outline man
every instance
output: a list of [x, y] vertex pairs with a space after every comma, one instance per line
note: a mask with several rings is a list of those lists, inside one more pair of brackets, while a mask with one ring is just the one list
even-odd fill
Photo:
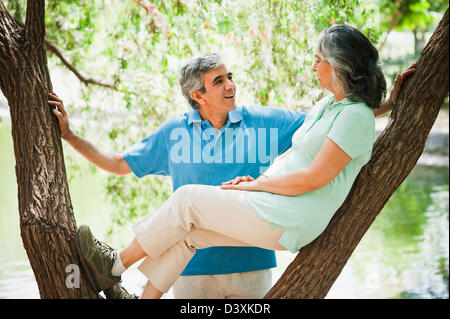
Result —
[[[53, 112], [57, 117], [62, 138], [95, 165], [107, 171], [120, 175], [132, 172], [140, 178], [150, 174], [172, 176], [174, 190], [186, 184], [219, 185], [238, 176], [249, 176], [256, 178], [268, 168], [275, 157], [290, 148], [292, 135], [303, 123], [306, 113], [302, 111], [291, 111], [267, 107], [235, 107], [236, 87], [231, 74], [223, 63], [219, 54], [210, 53], [187, 62], [181, 69], [180, 82], [182, 92], [192, 108], [190, 112], [166, 121], [155, 132], [131, 147], [123, 154], [103, 150], [93, 145], [70, 130], [67, 116], [61, 100], [54, 94], [50, 94], [49, 104], [57, 106]], [[174, 285], [173, 290], [175, 298], [262, 298], [272, 285], [270, 268], [277, 266], [274, 251], [253, 247], [213, 247], [198, 250]], [[109, 298], [127, 298], [132, 297], [118, 284], [104, 293]], [[393, 104], [389, 100], [381, 107], [380, 114], [390, 110]]]

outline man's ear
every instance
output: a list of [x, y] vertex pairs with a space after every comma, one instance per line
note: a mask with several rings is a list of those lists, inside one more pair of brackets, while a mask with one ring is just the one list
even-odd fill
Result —
[[203, 95], [200, 91], [196, 90], [198, 91], [194, 91], [190, 92], [190, 95], [191, 99], [195, 100], [197, 103], [201, 105], [205, 103], [204, 98], [203, 100]]

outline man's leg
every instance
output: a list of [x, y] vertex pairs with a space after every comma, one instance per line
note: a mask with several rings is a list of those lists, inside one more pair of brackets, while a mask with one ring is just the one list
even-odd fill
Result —
[[176, 280], [172, 287], [173, 293], [173, 297], [176, 299], [224, 299], [224, 294], [221, 285], [221, 281], [218, 275], [190, 275], [186, 276], [179, 276]]
[[263, 298], [266, 294], [272, 287], [272, 273], [271, 269], [264, 269], [264, 270], [244, 272], [240, 273], [235, 273], [231, 274], [230, 278], [226, 283], [225, 295], [224, 299], [259, 299]]
[[210, 275], [198, 275], [182, 276], [178, 277], [173, 286], [173, 295], [175, 299], [260, 299], [267, 293], [272, 286], [272, 273], [271, 269], [260, 270], [237, 273]]

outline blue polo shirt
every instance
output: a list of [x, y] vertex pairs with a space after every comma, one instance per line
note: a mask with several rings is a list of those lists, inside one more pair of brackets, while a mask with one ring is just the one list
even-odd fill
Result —
[[[172, 176], [174, 190], [186, 184], [200, 184], [217, 186], [238, 176], [250, 176], [256, 178], [267, 169], [276, 157], [290, 148], [293, 134], [303, 123], [307, 113], [303, 111], [291, 111], [270, 107], [244, 107], [236, 108], [228, 113], [227, 123], [217, 132], [208, 120], [203, 121], [198, 111], [194, 109], [180, 116], [170, 119], [164, 123], [153, 133], [138, 143], [130, 147], [123, 155], [134, 174], [139, 178], [151, 174]], [[181, 275], [208, 275], [234, 273], [265, 269], [276, 267], [275, 251], [252, 247], [211, 247], [204, 249], [199, 249], [184, 270]]]

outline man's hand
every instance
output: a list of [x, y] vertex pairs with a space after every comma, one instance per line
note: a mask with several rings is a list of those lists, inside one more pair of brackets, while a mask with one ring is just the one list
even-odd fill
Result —
[[48, 94], [50, 99], [49, 98], [48, 104], [50, 105], [54, 105], [55, 107], [52, 111], [57, 118], [58, 120], [58, 124], [61, 136], [64, 140], [68, 140], [73, 134], [69, 127], [69, 123], [68, 119], [67, 114], [64, 108], [63, 101], [53, 92], [52, 92]]

